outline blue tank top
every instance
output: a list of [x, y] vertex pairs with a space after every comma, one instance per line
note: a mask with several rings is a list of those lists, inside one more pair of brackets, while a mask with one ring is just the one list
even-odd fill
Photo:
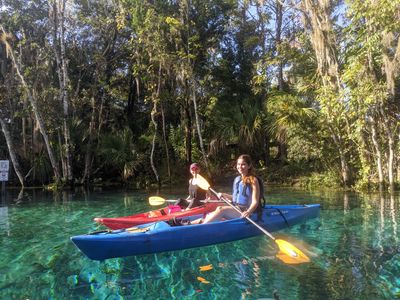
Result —
[[234, 181], [233, 186], [233, 191], [232, 196], [234, 205], [235, 204], [240, 205], [248, 207], [251, 205], [252, 199], [252, 189], [251, 185], [245, 184], [242, 181], [241, 176], [237, 176]]

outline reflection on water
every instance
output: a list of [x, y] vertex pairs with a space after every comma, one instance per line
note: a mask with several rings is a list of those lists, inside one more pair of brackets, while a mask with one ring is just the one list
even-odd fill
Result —
[[[98, 216], [119, 216], [132, 214], [152, 209], [147, 202], [149, 194], [142, 192], [77, 191], [56, 193], [35, 190], [25, 191], [9, 191], [0, 208], [0, 254], [0, 299], [117, 299], [262, 299], [392, 299], [400, 297], [400, 248], [398, 234], [399, 212], [399, 195], [382, 193], [362, 195], [351, 193], [336, 193], [328, 191], [309, 192], [282, 188], [270, 188], [266, 191], [268, 203], [322, 203], [321, 217], [274, 234], [302, 248], [311, 257], [312, 262], [304, 265], [288, 266], [275, 258], [276, 246], [269, 238], [262, 236], [235, 242], [199, 248], [96, 262], [88, 259], [68, 240], [70, 236], [100, 229], [91, 219]], [[163, 192], [168, 197], [183, 197], [186, 191]], [[200, 267], [212, 265], [208, 271], [202, 271]]]
[[10, 228], [8, 217], [8, 207], [0, 207], [0, 230], [1, 230], [8, 233]]
[[10, 227], [8, 213], [8, 208], [6, 204], [6, 196], [5, 187], [3, 190], [3, 187], [0, 193], [0, 231], [4, 232], [7, 234], [9, 233], [9, 229]]

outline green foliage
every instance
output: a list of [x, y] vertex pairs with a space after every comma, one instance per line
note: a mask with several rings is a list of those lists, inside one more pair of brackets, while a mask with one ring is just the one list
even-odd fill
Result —
[[141, 164], [141, 156], [135, 149], [132, 138], [133, 136], [129, 129], [125, 129], [120, 132], [105, 135], [101, 137], [100, 143], [100, 147], [99, 151], [100, 159], [104, 161], [105, 166], [112, 169], [117, 169], [122, 179], [126, 181], [131, 177], [135, 175], [140, 169], [139, 168]]
[[289, 94], [280, 92], [276, 92], [271, 94], [266, 103], [266, 109], [271, 116], [271, 121], [269, 127], [269, 133], [275, 137], [278, 141], [286, 141], [287, 133], [296, 128], [308, 126], [316, 116], [316, 111], [310, 107], [299, 97]]
[[[154, 161], [164, 183], [167, 176], [166, 151], [170, 154], [170, 164], [181, 170], [187, 159], [202, 161], [192, 98], [196, 96], [199, 124], [212, 172], [221, 173], [239, 153], [249, 153], [265, 167], [270, 181], [296, 183], [296, 177], [307, 186], [340, 186], [340, 154], [347, 159], [357, 189], [372, 186], [377, 182], [376, 155], [377, 149], [381, 151], [386, 181], [388, 170], [388, 132], [392, 131], [394, 136], [395, 164], [399, 164], [398, 106], [395, 102], [398, 98], [399, 73], [395, 54], [399, 44], [398, 1], [380, 0], [355, 0], [339, 7], [332, 15], [328, 14], [333, 27], [323, 30], [334, 40], [325, 61], [338, 61], [338, 78], [334, 79], [329, 69], [321, 72], [321, 57], [317, 57], [309, 26], [303, 23], [296, 10], [288, 7], [282, 15], [282, 27], [278, 28], [279, 11], [276, 3], [223, 0], [191, 1], [161, 1], [123, 0], [118, 2], [77, 0], [68, 12], [65, 27], [65, 45], [69, 83], [68, 89], [69, 105], [68, 125], [70, 129], [73, 171], [81, 175], [87, 167], [87, 154], [93, 154], [90, 176], [105, 178], [120, 178], [126, 182], [138, 182], [148, 185], [154, 180], [149, 161], [152, 139], [156, 136]], [[25, 174], [32, 170], [28, 177], [29, 184], [52, 182], [52, 171], [38, 131], [36, 121], [11, 61], [5, 52], [4, 41], [14, 50], [24, 78], [42, 113], [51, 144], [56, 150], [56, 157], [65, 147], [65, 137], [62, 129], [63, 111], [54, 45], [59, 45], [59, 37], [53, 35], [53, 22], [48, 1], [8, 1], [0, 11], [0, 18], [7, 34], [1, 33], [0, 55], [3, 59], [0, 72], [0, 102], [3, 106], [2, 116], [11, 120], [13, 140], [23, 151], [18, 151]], [[395, 94], [390, 97], [389, 84], [389, 66], [393, 68]], [[285, 159], [278, 158], [278, 145], [288, 153]], [[191, 132], [192, 140], [186, 141], [186, 129]], [[372, 124], [376, 130], [376, 140], [372, 141]], [[2, 144], [1, 153], [9, 150]]]
[[296, 162], [303, 161], [311, 163], [316, 161], [320, 161], [324, 154], [323, 151], [322, 141], [314, 136], [305, 135], [306, 131], [301, 128], [299, 128], [290, 132], [287, 137], [288, 148], [288, 162]]
[[327, 172], [319, 173], [313, 173], [305, 178], [300, 178], [300, 180], [301, 186], [314, 189], [323, 187], [328, 188], [340, 188], [342, 185], [342, 183], [340, 175], [336, 172], [330, 171], [325, 171]]
[[185, 147], [183, 136], [184, 136], [184, 132], [183, 128], [179, 126], [180, 127], [174, 128], [170, 127], [169, 136], [169, 140], [174, 150], [175, 155], [177, 156], [178, 160], [185, 160], [186, 156]]
[[40, 152], [36, 154], [32, 167], [31, 171], [28, 176], [26, 181], [34, 185], [45, 185], [52, 179], [48, 177], [50, 173], [51, 175], [51, 166], [49, 162], [45, 152], [44, 151], [40, 151]]
[[[185, 141], [183, 137], [184, 135], [184, 129], [180, 126], [179, 126], [175, 128], [171, 127], [169, 131], [169, 135], [168, 138], [171, 145], [174, 151], [174, 153], [178, 161], [186, 162], [186, 152]], [[192, 140], [192, 145], [193, 149], [192, 158], [193, 161], [201, 161], [202, 157], [199, 146], [196, 144], [195, 140]]]

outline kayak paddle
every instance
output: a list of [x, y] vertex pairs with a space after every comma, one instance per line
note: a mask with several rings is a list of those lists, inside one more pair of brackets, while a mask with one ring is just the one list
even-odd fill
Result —
[[152, 196], [150, 197], [149, 198], [149, 204], [152, 206], [158, 206], [164, 204], [166, 202], [176, 202], [177, 200], [178, 199], [174, 200], [171, 200], [165, 199], [161, 197], [157, 196]]
[[[149, 204], [152, 206], [158, 206], [163, 204], [167, 202], [174, 202], [178, 201], [177, 199], [175, 200], [164, 199], [164, 198], [157, 196], [153, 196], [149, 197]], [[224, 201], [218, 200], [200, 200], [200, 202], [207, 203], [216, 202], [220, 203]]]
[[[293, 245], [285, 240], [277, 239], [270, 233], [250, 218], [246, 217], [247, 220], [255, 226], [276, 243], [279, 248], [279, 252], [276, 256], [285, 263], [290, 264], [298, 264], [303, 263], [310, 262], [310, 260], [303, 252]], [[238, 208], [223, 197], [219, 197], [218, 193], [210, 187], [210, 185], [205, 178], [198, 174], [197, 175], [197, 185], [202, 189], [211, 191], [216, 197], [226, 203], [234, 209], [241, 214], [242, 213], [239, 208]]]

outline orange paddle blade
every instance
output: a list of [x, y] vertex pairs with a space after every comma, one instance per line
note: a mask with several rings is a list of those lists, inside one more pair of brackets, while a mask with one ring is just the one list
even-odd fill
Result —
[[278, 246], [280, 250], [276, 256], [279, 259], [285, 263], [290, 264], [298, 264], [310, 262], [310, 259], [299, 249], [285, 240], [277, 239], [275, 241]]

